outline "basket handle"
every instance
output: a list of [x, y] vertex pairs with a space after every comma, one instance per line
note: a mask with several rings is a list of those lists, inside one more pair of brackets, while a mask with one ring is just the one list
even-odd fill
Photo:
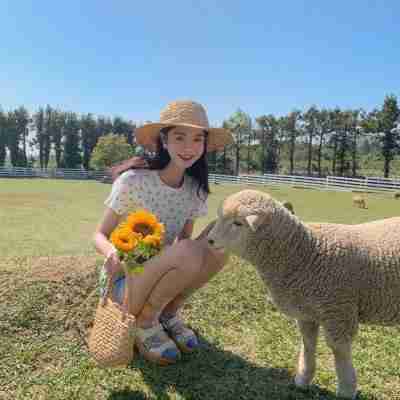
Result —
[[[123, 301], [120, 307], [122, 311], [122, 318], [123, 322], [126, 318], [126, 315], [129, 314], [130, 304], [130, 298], [129, 293], [132, 289], [131, 285], [131, 281], [128, 276], [128, 271], [126, 263], [122, 262], [122, 265], [125, 277], [125, 287]], [[104, 295], [101, 302], [101, 306], [105, 306], [112, 293], [113, 279], [107, 273], [107, 283]]]
[[129, 275], [127, 266], [125, 262], [122, 262], [122, 264], [125, 276], [125, 282], [124, 295], [122, 305], [122, 309], [123, 313], [122, 320], [124, 321], [126, 318], [127, 314], [129, 314], [130, 306], [130, 298], [129, 294], [132, 290], [131, 281], [131, 279], [129, 279]]

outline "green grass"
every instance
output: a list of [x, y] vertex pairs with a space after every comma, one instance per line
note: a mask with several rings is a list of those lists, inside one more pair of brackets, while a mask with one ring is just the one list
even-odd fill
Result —
[[[204, 288], [196, 293], [184, 309], [186, 319], [199, 335], [203, 344], [201, 351], [194, 355], [185, 357], [178, 365], [163, 368], [151, 365], [138, 357], [129, 368], [109, 370], [98, 369], [89, 358], [79, 333], [85, 330], [78, 323], [87, 324], [94, 310], [96, 298], [87, 298], [95, 286], [96, 276], [95, 268], [102, 261], [96, 257], [91, 241], [92, 233], [103, 212], [103, 202], [111, 187], [97, 182], [40, 180], [4, 180], [0, 181], [0, 219], [2, 223], [0, 234], [0, 351], [0, 399], [94, 399], [98, 400], [165, 399], [334, 399], [335, 379], [332, 357], [323, 340], [318, 345], [318, 369], [314, 385], [308, 390], [299, 390], [292, 385], [297, 353], [298, 334], [294, 322], [286, 318], [266, 301], [264, 288], [253, 267], [232, 256], [228, 266]], [[359, 380], [360, 399], [400, 399], [400, 366], [398, 360], [400, 345], [399, 328], [363, 327], [354, 348], [354, 361]], [[280, 200], [292, 200], [297, 215], [306, 221], [324, 221], [344, 223], [356, 223], [398, 215], [400, 210], [400, 201], [384, 195], [367, 195], [369, 209], [363, 210], [352, 207], [351, 193], [304, 190], [283, 186], [266, 186], [261, 188]], [[197, 234], [214, 216], [220, 200], [244, 186], [216, 185], [210, 198], [209, 217], [200, 221], [196, 227]], [[56, 281], [41, 278], [41, 270], [63, 272], [64, 279]], [[74, 276], [78, 264], [84, 266]]]
[[[2, 226], [0, 233], [0, 254], [4, 256], [22, 255], [35, 256], [89, 254], [93, 251], [91, 237], [96, 225], [101, 218], [104, 208], [103, 203], [109, 192], [111, 186], [92, 181], [70, 181], [37, 179], [27, 180], [2, 179], [0, 186], [0, 219]], [[352, 205], [350, 192], [328, 192], [306, 189], [297, 189], [286, 186], [247, 186], [266, 191], [279, 200], [292, 200], [297, 215], [306, 221], [320, 221], [348, 223], [358, 223], [370, 220], [388, 217], [399, 214], [400, 202], [387, 195], [379, 194], [367, 194], [368, 210], [355, 209]], [[218, 204], [226, 196], [245, 187], [240, 185], [211, 185], [212, 194], [209, 201], [209, 216], [199, 221], [194, 232], [198, 233], [209, 221], [215, 217]]]

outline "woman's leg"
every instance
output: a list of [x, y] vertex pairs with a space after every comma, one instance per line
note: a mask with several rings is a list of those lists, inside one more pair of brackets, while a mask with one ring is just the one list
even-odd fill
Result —
[[[159, 255], [146, 262], [144, 271], [141, 275], [127, 277], [131, 280], [132, 288], [132, 293], [130, 293], [130, 312], [137, 316], [137, 321], [139, 326], [151, 326], [158, 322], [158, 318], [164, 307], [186, 289], [190, 286], [195, 276], [197, 276], [204, 262], [204, 254], [200, 246], [192, 240], [183, 240], [167, 248]], [[181, 260], [185, 260], [184, 266]]]
[[[198, 346], [197, 338], [191, 330], [185, 327], [181, 321], [173, 316], [190, 294], [210, 280], [222, 267], [225, 263], [227, 258], [224, 254], [211, 249], [208, 245], [205, 232], [196, 240], [183, 240], [167, 249], [157, 257], [146, 263], [144, 274], [131, 278], [132, 286], [130, 307], [132, 312], [137, 315], [138, 331], [142, 331], [143, 335], [153, 335], [152, 330], [159, 330], [157, 326], [161, 312], [164, 311], [162, 321], [164, 328], [182, 351], [191, 352]], [[148, 359], [163, 363], [175, 362], [179, 357], [163, 338], [161, 347], [157, 348], [159, 339], [155, 339], [156, 347], [152, 348], [142, 348], [141, 352]], [[159, 350], [164, 348], [168, 348], [170, 355]], [[139, 349], [143, 347], [143, 343], [139, 343]], [[162, 330], [157, 334], [162, 336]]]
[[224, 252], [215, 250], [210, 247], [207, 242], [207, 238], [205, 236], [201, 236], [194, 242], [196, 246], [198, 246], [199, 250], [203, 255], [202, 259], [203, 261], [201, 266], [197, 273], [193, 278], [190, 284], [185, 288], [183, 292], [179, 293], [174, 299], [169, 302], [163, 310], [163, 314], [167, 315], [175, 315], [190, 295], [195, 291], [203, 286], [213, 278], [224, 266], [227, 263], [228, 257]]
[[[129, 295], [129, 311], [137, 316], [136, 345], [143, 356], [148, 360], [162, 364], [168, 364], [176, 362], [180, 357], [180, 353], [174, 342], [167, 335], [160, 324], [159, 317], [163, 308], [168, 303], [186, 288], [197, 274], [202, 264], [203, 254], [192, 240], [184, 240], [168, 248], [161, 253], [147, 262], [142, 274], [134, 276], [128, 276], [132, 289]], [[182, 265], [181, 259], [187, 260], [189, 267]]]
[[173, 313], [182, 305], [184, 301], [191, 293], [205, 284], [221, 269], [227, 260], [227, 256], [222, 252], [213, 250], [207, 243], [207, 235], [214, 225], [215, 220], [205, 228], [196, 240], [183, 240], [166, 249], [158, 256], [148, 261], [142, 274], [131, 278], [133, 289], [131, 296], [131, 312], [137, 316], [139, 325], [142, 321], [147, 325], [151, 320], [154, 324], [163, 309], [168, 305], [166, 312]]
[[203, 262], [200, 269], [197, 274], [193, 276], [191, 283], [171, 301], [165, 306], [160, 317], [160, 321], [168, 334], [174, 341], [181, 351], [187, 353], [193, 352], [199, 345], [198, 339], [193, 331], [185, 325], [178, 312], [189, 296], [196, 290], [208, 282], [217, 272], [221, 270], [227, 259], [224, 253], [212, 251], [209, 247], [206, 238], [192, 242], [203, 255]]

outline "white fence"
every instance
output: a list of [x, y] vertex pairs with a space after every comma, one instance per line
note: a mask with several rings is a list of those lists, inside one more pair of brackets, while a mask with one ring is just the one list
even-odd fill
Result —
[[94, 179], [101, 180], [108, 175], [103, 171], [89, 171], [81, 169], [50, 169], [30, 168], [8, 167], [0, 167], [0, 178], [42, 178], [65, 179], [76, 179], [81, 180], [90, 179]]
[[[361, 191], [379, 192], [388, 191], [400, 191], [400, 179], [390, 179], [378, 177], [368, 177], [364, 179], [360, 179], [334, 176], [329, 176], [322, 178], [302, 176], [265, 174], [263, 175], [245, 175], [235, 176], [216, 174], [209, 174], [209, 181], [212, 183], [236, 183], [243, 184], [276, 185], [283, 184], [297, 187], [314, 188], [322, 190]], [[0, 178], [42, 178], [65, 179], [91, 179], [102, 180], [108, 177], [105, 171], [90, 171], [78, 169], [50, 169], [5, 167], [0, 169]]]
[[209, 180], [213, 183], [238, 183], [242, 184], [275, 185], [283, 184], [297, 187], [310, 188], [314, 188], [322, 190], [349, 191], [367, 191], [371, 192], [390, 191], [400, 191], [400, 180], [377, 177], [368, 177], [364, 179], [360, 179], [334, 176], [328, 176], [325, 178], [310, 177], [304, 176], [282, 175], [267, 174], [261, 175], [249, 175], [231, 176], [227, 175], [209, 174]]

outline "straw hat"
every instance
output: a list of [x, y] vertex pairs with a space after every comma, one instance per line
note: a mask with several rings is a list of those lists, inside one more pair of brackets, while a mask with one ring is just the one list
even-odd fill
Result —
[[149, 150], [154, 151], [157, 149], [157, 143], [161, 128], [172, 126], [195, 127], [208, 131], [207, 144], [207, 152], [223, 150], [224, 146], [233, 143], [233, 137], [229, 130], [222, 128], [210, 128], [206, 112], [201, 104], [189, 100], [173, 101], [167, 105], [165, 109], [160, 112], [160, 122], [154, 123], [149, 123], [136, 129], [135, 134], [137, 143]]

